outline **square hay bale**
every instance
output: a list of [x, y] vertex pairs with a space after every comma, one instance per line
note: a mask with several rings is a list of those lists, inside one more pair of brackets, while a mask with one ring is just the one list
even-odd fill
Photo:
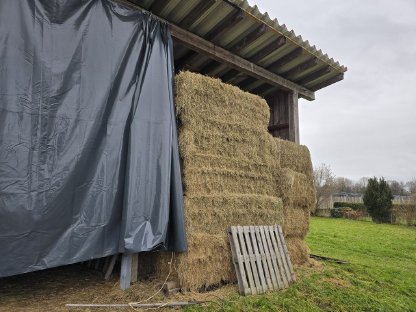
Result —
[[280, 161], [280, 166], [283, 168], [287, 168], [299, 173], [305, 174], [308, 178], [313, 176], [313, 169], [309, 150], [306, 146], [297, 144], [296, 143], [278, 138], [274, 138], [276, 144], [279, 151]]
[[185, 207], [186, 221], [188, 233], [196, 233], [219, 234], [226, 236], [226, 231], [228, 227], [235, 224], [244, 225], [282, 224], [283, 220], [283, 210], [281, 198], [260, 195], [240, 194], [226, 194], [206, 195], [196, 195], [192, 197], [188, 196], [185, 197]]
[[139, 266], [144, 274], [155, 274], [157, 278], [164, 279], [170, 272], [170, 280], [176, 280], [182, 289], [205, 289], [211, 286], [234, 282], [236, 281], [236, 277], [231, 256], [229, 243], [227, 235], [214, 235], [202, 233], [188, 234], [188, 252], [176, 253], [173, 260], [172, 265], [170, 264], [171, 256], [171, 252], [148, 252], [139, 254]]
[[316, 194], [314, 186], [312, 177], [292, 170], [287, 168], [282, 168], [279, 172], [277, 176], [278, 190], [278, 194], [282, 199], [285, 206], [294, 208], [295, 209], [306, 209], [312, 212], [315, 202]]
[[222, 121], [231, 125], [236, 124], [245, 125], [249, 128], [254, 129], [263, 129], [266, 133], [268, 125], [270, 114], [269, 108], [265, 100], [251, 93], [245, 92], [234, 86], [221, 82], [221, 80], [207, 77], [199, 74], [188, 72], [181, 72], [175, 78], [175, 94], [177, 115], [181, 124], [194, 123], [199, 124], [201, 127], [194, 127], [196, 131], [203, 129], [207, 119], [212, 120]]
[[284, 206], [283, 213], [283, 219], [282, 228], [286, 238], [290, 237], [294, 237], [298, 238], [303, 239], [305, 238], [308, 232], [309, 228], [309, 223], [310, 213], [309, 209], [298, 209], [288, 206]]
[[309, 249], [306, 244], [306, 243], [303, 239], [296, 237], [287, 237], [285, 238], [287, 245], [288, 249], [291, 259], [294, 264], [302, 264], [308, 262], [309, 258]]
[[205, 167], [186, 167], [183, 169], [184, 177], [184, 189], [186, 194], [194, 194], [199, 192], [203, 192], [208, 194], [223, 193], [237, 193], [248, 194], [275, 195], [276, 191], [274, 185], [274, 179], [271, 171], [265, 172], [248, 171], [240, 170], [239, 171]]
[[199, 128], [192, 128], [192, 123], [184, 123], [179, 130], [180, 153], [183, 158], [190, 158], [195, 154], [201, 154], [226, 157], [234, 159], [243, 162], [266, 163], [270, 166], [274, 166], [279, 164], [275, 162], [275, 157], [278, 153], [277, 147], [272, 138], [265, 130], [247, 130], [246, 126], [232, 125], [224, 123], [219, 123], [212, 125], [208, 122]]

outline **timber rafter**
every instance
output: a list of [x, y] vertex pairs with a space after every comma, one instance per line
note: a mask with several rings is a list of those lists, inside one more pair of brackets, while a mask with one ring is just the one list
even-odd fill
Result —
[[278, 87], [284, 90], [297, 91], [299, 95], [309, 100], [315, 100], [314, 92], [303, 87], [265, 69], [222, 48], [213, 43], [202, 38], [173, 24], [168, 23], [171, 31], [172, 37], [185, 46], [191, 49], [207, 56], [221, 63], [223, 63], [236, 70]]

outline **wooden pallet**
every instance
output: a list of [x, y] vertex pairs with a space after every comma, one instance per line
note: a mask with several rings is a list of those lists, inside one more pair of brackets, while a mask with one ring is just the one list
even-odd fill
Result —
[[288, 287], [290, 283], [295, 281], [295, 276], [283, 233], [279, 224], [274, 226], [232, 226], [229, 230], [229, 236], [234, 264], [236, 271], [240, 295], [261, 294], [273, 290], [283, 289]]

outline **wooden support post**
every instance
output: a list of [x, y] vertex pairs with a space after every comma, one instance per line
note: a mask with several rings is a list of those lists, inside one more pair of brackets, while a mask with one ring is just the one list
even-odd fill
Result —
[[133, 283], [137, 282], [138, 278], [138, 253], [136, 253], [132, 255], [131, 273], [131, 282]]
[[118, 257], [118, 254], [114, 254], [116, 255], [111, 256], [111, 260], [107, 263], [109, 264], [105, 266], [104, 271], [105, 275], [104, 276], [105, 280], [109, 280], [110, 277], [113, 271], [116, 261]]
[[120, 287], [123, 291], [124, 290], [129, 288], [131, 283], [132, 265], [132, 254], [128, 254], [124, 253], [125, 254], [122, 254], [121, 266], [120, 277]]
[[291, 92], [289, 92], [288, 97], [289, 127], [289, 140], [298, 144], [299, 144], [299, 125], [298, 104], [298, 93], [295, 91]]
[[288, 93], [280, 90], [275, 92], [270, 96], [266, 98], [270, 108], [270, 114], [269, 131], [274, 137], [278, 137], [289, 141], [289, 125], [288, 102]]
[[298, 104], [298, 98], [299, 94], [295, 91], [291, 91], [289, 92], [280, 90], [280, 91], [275, 92], [270, 96], [266, 98], [270, 108], [270, 114], [269, 131], [273, 136], [294, 142], [299, 144], [299, 127]]

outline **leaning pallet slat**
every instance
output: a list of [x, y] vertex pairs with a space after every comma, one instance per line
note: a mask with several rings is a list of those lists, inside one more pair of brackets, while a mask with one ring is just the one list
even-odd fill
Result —
[[287, 258], [284, 250], [282, 241], [277, 226], [275, 227], [275, 231], [273, 231], [276, 238], [278, 244], [279, 252], [281, 256], [283, 266], [285, 275], [289, 284], [292, 280], [292, 278], [291, 276], [289, 267], [287, 263]]
[[272, 263], [272, 267], [275, 273], [276, 278], [278, 286], [279, 289], [284, 288], [285, 285], [282, 283], [280, 271], [278, 267], [276, 251], [275, 252], [274, 246], [271, 241], [270, 234], [270, 228], [265, 226], [265, 235], [267, 244], [268, 244], [271, 256]]
[[242, 253], [246, 270], [246, 274], [248, 278], [249, 285], [250, 291], [251, 289], [251, 294], [257, 294], [257, 291], [252, 272], [250, 261], [247, 250], [245, 240], [244, 242], [243, 228], [240, 226], [237, 227], [237, 232], [239, 239]]
[[240, 293], [245, 295], [250, 293], [245, 292], [247, 291], [245, 290], [249, 290], [246, 277], [244, 268], [241, 256], [241, 252], [237, 236], [237, 228], [235, 227], [231, 227], [229, 231], [230, 243], [233, 257], [233, 261], [235, 266], [239, 288]]
[[267, 288], [266, 279], [263, 267], [261, 255], [259, 251], [259, 250], [256, 239], [256, 231], [254, 226], [250, 226], [251, 240], [253, 246], [253, 250], [256, 257], [256, 262], [258, 270], [258, 272], [263, 293], [267, 291]]
[[265, 252], [267, 262], [271, 278], [273, 286], [273, 289], [279, 289], [275, 273], [273, 269], [273, 267], [270, 253], [269, 249], [270, 250], [266, 240], [264, 231], [265, 231], [264, 227], [260, 226], [260, 231], [261, 237], [263, 244]]
[[261, 255], [263, 267], [265, 273], [267, 284], [268, 289], [273, 289], [273, 284], [271, 278], [269, 269], [266, 257], [265, 251], [265, 247], [262, 242], [260, 231], [260, 227], [258, 226], [255, 227], [256, 231], [256, 237]]
[[280, 225], [277, 225], [278, 230], [280, 235], [279, 236], [282, 242], [282, 243], [286, 257], [289, 268], [292, 278], [293, 281], [297, 280], [296, 279], [293, 268], [290, 258], [290, 256], [287, 247], [286, 243], [284, 241], [284, 237], [282, 229]]
[[271, 226], [269, 228], [271, 240], [274, 247], [274, 249], [276, 253], [276, 257], [278, 265], [278, 270], [279, 268], [281, 280], [284, 286], [284, 287], [288, 287], [289, 283], [287, 278], [285, 269], [284, 268], [282, 259], [282, 255], [279, 249], [279, 245], [278, 244], [275, 235], [274, 228], [275, 227]]
[[250, 235], [251, 235], [249, 226], [245, 226], [244, 228], [243, 226], [243, 233], [244, 239], [246, 243], [249, 259], [250, 264], [253, 275], [254, 280], [256, 287], [256, 292], [258, 293], [262, 293], [262, 285], [261, 285], [259, 276], [258, 271], [258, 267], [256, 261], [256, 257], [254, 253], [253, 252], [253, 248]]

